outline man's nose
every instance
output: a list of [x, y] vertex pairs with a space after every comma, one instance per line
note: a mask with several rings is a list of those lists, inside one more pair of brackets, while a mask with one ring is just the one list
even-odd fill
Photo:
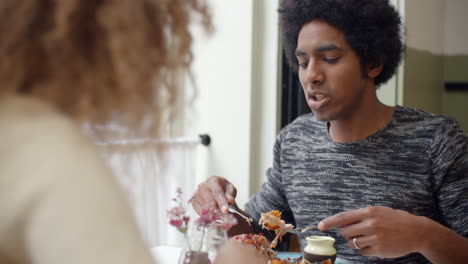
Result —
[[322, 84], [324, 80], [324, 75], [323, 71], [319, 65], [316, 64], [318, 63], [309, 63], [309, 64], [306, 70], [306, 79], [307, 83], [308, 83], [315, 86], [316, 85]]

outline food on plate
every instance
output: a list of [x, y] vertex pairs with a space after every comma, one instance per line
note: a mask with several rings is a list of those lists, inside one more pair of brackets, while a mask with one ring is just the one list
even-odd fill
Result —
[[233, 237], [234, 240], [246, 245], [253, 246], [259, 253], [259, 254], [263, 256], [268, 264], [300, 264], [300, 262], [295, 262], [297, 261], [292, 259], [288, 260], [282, 259], [277, 258], [277, 253], [271, 249], [271, 244], [266, 237], [261, 234], [243, 234], [241, 235], [237, 235]]
[[283, 220], [281, 218], [281, 212], [276, 209], [266, 213], [262, 213], [258, 224], [263, 228], [270, 231], [274, 231], [276, 236], [273, 241], [270, 242], [263, 234], [243, 234], [234, 236], [233, 239], [243, 244], [253, 246], [266, 260], [268, 264], [333, 264], [333, 259], [327, 259], [320, 262], [310, 262], [302, 257], [291, 259], [281, 259], [277, 257], [277, 253], [271, 249], [276, 248], [277, 244], [288, 231], [294, 228], [293, 224], [288, 224]]
[[294, 264], [297, 262], [290, 262], [287, 260], [276, 258], [272, 260], [271, 259], [270, 264], [287, 264], [294, 263]]
[[242, 235], [237, 235], [233, 237], [233, 239], [243, 244], [252, 246], [262, 255], [267, 259], [270, 260], [275, 258], [276, 256], [276, 252], [271, 249], [271, 245], [267, 238], [261, 234], [240, 234]]

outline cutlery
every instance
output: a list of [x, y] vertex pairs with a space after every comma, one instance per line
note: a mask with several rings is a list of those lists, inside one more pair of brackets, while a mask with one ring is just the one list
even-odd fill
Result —
[[317, 226], [308, 226], [306, 227], [290, 229], [285, 229], [287, 232], [295, 234], [299, 234], [304, 233], [309, 230], [313, 229], [317, 229]]
[[250, 225], [250, 224], [253, 220], [253, 219], [247, 216], [240, 212], [236, 209], [235, 209], [233, 205], [229, 205], [229, 207], [228, 211], [232, 213], [234, 213], [238, 215], [244, 219], [245, 220], [246, 220], [249, 225]]

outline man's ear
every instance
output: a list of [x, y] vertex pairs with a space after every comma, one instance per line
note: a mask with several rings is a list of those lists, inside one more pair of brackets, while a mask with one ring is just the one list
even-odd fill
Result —
[[383, 68], [384, 67], [382, 63], [378, 63], [380, 64], [371, 64], [367, 66], [367, 77], [371, 78], [369, 79], [374, 79], [382, 72]]

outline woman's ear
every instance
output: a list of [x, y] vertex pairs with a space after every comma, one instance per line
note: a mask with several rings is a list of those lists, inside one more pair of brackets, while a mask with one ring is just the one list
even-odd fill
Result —
[[382, 72], [383, 68], [384, 67], [382, 63], [378, 63], [380, 64], [371, 64], [367, 66], [367, 75], [370, 79], [374, 79]]

